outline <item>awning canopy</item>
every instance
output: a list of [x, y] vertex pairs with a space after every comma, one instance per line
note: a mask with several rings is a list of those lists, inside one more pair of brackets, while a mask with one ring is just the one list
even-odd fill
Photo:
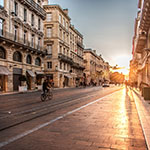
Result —
[[0, 75], [8, 75], [12, 73], [6, 68], [8, 67], [0, 66]]
[[38, 71], [34, 72], [38, 75], [44, 75], [44, 72]]
[[67, 75], [65, 74], [64, 77], [71, 78], [73, 77], [69, 75]]
[[31, 77], [35, 77], [35, 75], [31, 70], [27, 70], [27, 72]]

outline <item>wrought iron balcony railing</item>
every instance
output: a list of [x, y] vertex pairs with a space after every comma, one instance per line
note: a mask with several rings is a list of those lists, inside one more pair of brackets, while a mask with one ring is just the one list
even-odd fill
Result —
[[62, 61], [66, 62], [70, 64], [73, 64], [73, 62], [72, 58], [69, 57], [61, 53], [59, 53], [58, 56], [58, 58]]
[[20, 2], [24, 4], [30, 8], [34, 9], [32, 10], [34, 11], [38, 14], [41, 15], [41, 16], [44, 20], [46, 17], [46, 13], [44, 9], [33, 0], [20, 0]]
[[27, 37], [26, 39], [19, 36], [16, 36], [15, 34], [7, 32], [8, 31], [4, 31], [0, 29], [0, 41], [7, 41], [15, 44], [19, 44], [20, 45], [29, 48], [27, 49], [31, 49], [37, 51], [42, 51], [45, 49], [41, 46], [39, 46], [41, 45], [34, 42], [32, 42], [28, 40], [27, 41]]

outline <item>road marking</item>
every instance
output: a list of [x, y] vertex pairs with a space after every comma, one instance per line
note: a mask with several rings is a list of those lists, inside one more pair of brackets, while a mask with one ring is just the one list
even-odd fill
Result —
[[80, 110], [99, 101], [103, 99], [116, 93], [117, 92], [121, 91], [119, 90], [120, 91], [116, 91], [110, 94], [105, 96], [93, 101], [94, 102], [91, 102], [80, 107], [66, 113], [52, 120], [50, 120], [50, 121], [40, 125], [32, 129], [18, 135], [9, 139], [6, 141], [0, 143], [0, 148], [5, 146], [11, 143], [24, 137], [38, 130], [51, 124], [57, 121], [58, 120], [59, 120], [67, 116]]

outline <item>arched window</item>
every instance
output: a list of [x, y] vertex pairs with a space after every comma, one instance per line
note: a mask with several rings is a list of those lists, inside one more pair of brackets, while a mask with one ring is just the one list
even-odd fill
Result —
[[4, 48], [2, 47], [0, 47], [0, 58], [5, 59], [6, 59], [6, 53]]
[[35, 65], [40, 66], [41, 66], [41, 60], [38, 56], [35, 60]]
[[16, 51], [17, 52], [14, 52], [13, 56], [13, 60], [18, 62], [22, 62], [22, 56], [20, 52]]
[[27, 55], [26, 59], [26, 63], [31, 64], [32, 62], [32, 60], [31, 55]]

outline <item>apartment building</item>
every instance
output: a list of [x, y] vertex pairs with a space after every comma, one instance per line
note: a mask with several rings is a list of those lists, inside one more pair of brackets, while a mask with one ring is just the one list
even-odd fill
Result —
[[71, 75], [73, 76], [73, 80], [72, 85], [74, 86], [79, 84], [79, 82], [85, 82], [83, 81], [84, 79], [83, 70], [85, 69], [83, 55], [84, 48], [83, 41], [83, 35], [76, 29], [75, 28], [73, 25], [70, 25], [70, 55], [73, 61], [73, 63], [71, 67]]
[[131, 62], [130, 63], [130, 81], [134, 83], [135, 82], [137, 82], [139, 87], [142, 83], [143, 85], [141, 86], [150, 86], [150, 58], [150, 22], [149, 18], [150, 12], [150, 1], [144, 0], [139, 0], [138, 6], [139, 10], [137, 14], [137, 16], [135, 20], [134, 36], [133, 39], [133, 52], [132, 50], [133, 57]]
[[54, 86], [57, 87], [62, 87], [66, 86], [70, 87], [75, 86], [75, 82], [77, 77], [82, 74], [84, 68], [83, 67], [83, 36], [72, 26], [70, 22], [71, 18], [68, 15], [68, 9], [63, 9], [58, 5], [48, 5], [48, 2], [45, 2], [44, 8], [47, 14], [46, 20], [44, 22], [44, 35], [45, 33], [44, 42], [45, 47], [47, 50], [47, 54], [48, 54], [45, 61], [45, 73], [48, 79], [49, 78], [50, 78], [54, 80]]
[[84, 72], [86, 75], [87, 81], [87, 85], [93, 84], [96, 85], [100, 85], [105, 82], [108, 81], [109, 81], [109, 64], [106, 62], [104, 60], [101, 56], [102, 55], [98, 56], [96, 53], [96, 50], [89, 49], [85, 49], [84, 52], [84, 56], [85, 68]]
[[42, 76], [44, 68], [43, 59], [45, 55], [45, 51], [43, 45], [44, 32], [43, 31], [43, 21], [46, 17], [46, 13], [42, 6], [43, 1], [41, 0], [2, 0], [0, 4], [0, 90], [5, 92], [10, 91], [33, 89], [37, 88], [41, 88], [42, 80]]

